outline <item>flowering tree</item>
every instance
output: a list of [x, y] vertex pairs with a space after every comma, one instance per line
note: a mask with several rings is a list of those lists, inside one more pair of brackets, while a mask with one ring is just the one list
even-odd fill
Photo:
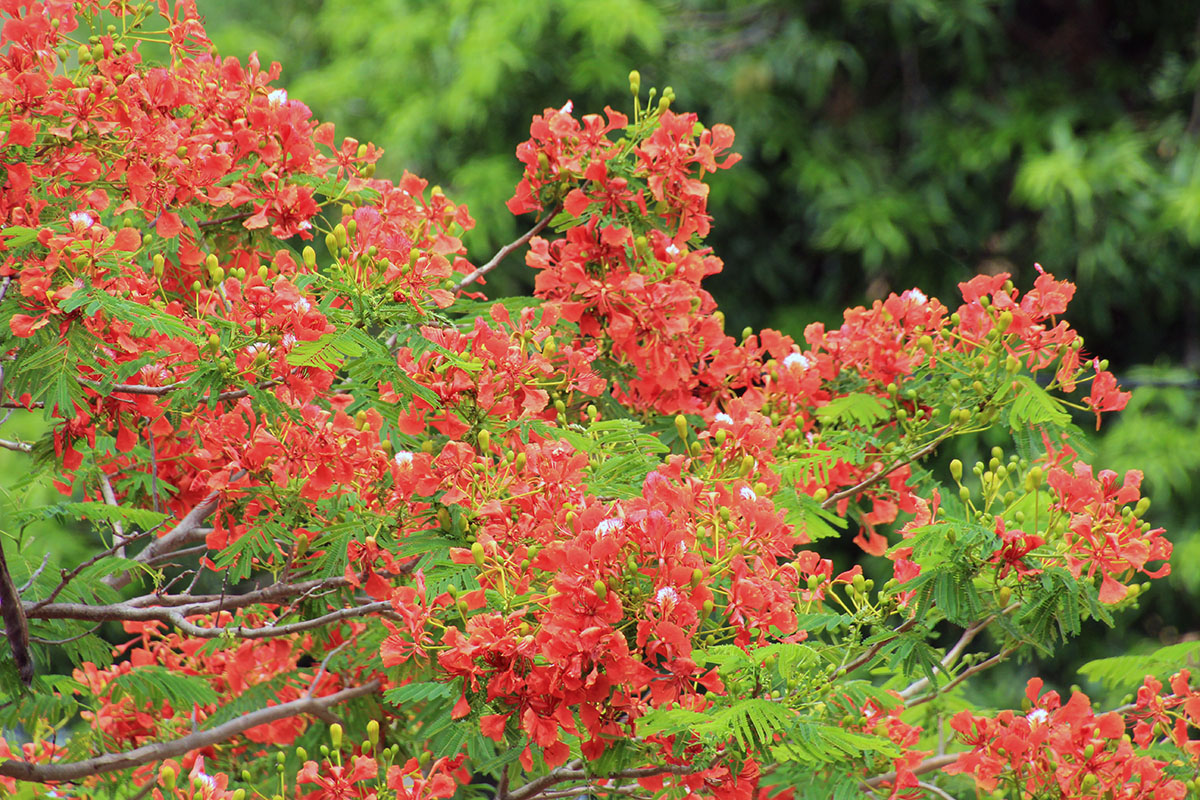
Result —
[[[0, 440], [28, 457], [28, 474], [52, 473], [64, 498], [48, 507], [25, 504], [20, 478], [6, 488], [0, 602], [9, 650], [0, 666], [1, 786], [23, 796], [198, 798], [483, 798], [976, 796], [977, 789], [1014, 797], [1198, 797], [1200, 691], [1191, 687], [1186, 647], [1089, 665], [1093, 677], [1138, 683], [1136, 700], [1109, 712], [1030, 684], [1022, 711], [970, 708], [959, 687], [1006, 660], [1051, 651], [1089, 620], [1106, 621], [1166, 570], [1171, 545], [1144, 521], [1139, 473], [1093, 472], [1068, 407], [1099, 417], [1128, 398], [1062, 317], [1076, 288], [1044, 271], [1023, 295], [1002, 273], [965, 282], [956, 311], [914, 289], [847, 314], [837, 330], [811, 324], [799, 341], [769, 329], [730, 337], [702, 280], [723, 267], [707, 248], [706, 175], [734, 164], [733, 130], [673, 111], [670, 90], [644, 104], [633, 72], [633, 114], [574, 115], [569, 104], [534, 117], [510, 211], [536, 218], [527, 234], [476, 268], [457, 237], [473, 224], [467, 210], [411, 174], [392, 182], [372, 177], [377, 149], [337, 135], [273, 83], [279, 70], [215, 56], [191, 1], [7, 0], [0, 58], [4, 183], [0, 398], [9, 414], [42, 413], [52, 424], [41, 441]], [[1012, 435], [969, 473], [955, 460], [947, 481], [921, 464], [949, 438], [990, 429]], [[507, 253], [528, 242], [537, 296], [487, 300], [477, 288]], [[90, 537], [90, 557], [34, 560], [25, 547], [48, 519], [69, 520]], [[820, 541], [853, 536], [861, 563], [836, 570]], [[168, 63], [151, 67], [140, 52], [163, 43]]]

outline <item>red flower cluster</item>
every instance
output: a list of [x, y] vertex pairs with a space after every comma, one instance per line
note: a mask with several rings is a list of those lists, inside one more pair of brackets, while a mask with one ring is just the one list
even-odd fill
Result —
[[[916, 671], [884, 659], [921, 621], [905, 583], [922, 575], [913, 545], [891, 551], [894, 582], [877, 594], [857, 564], [841, 572], [813, 543], [852, 514], [865, 552], [887, 553], [889, 525], [908, 538], [939, 525], [939, 493], [921, 487], [914, 463], [950, 436], [982, 429], [1037, 384], [1016, 374], [1053, 370], [1050, 388], [1073, 392], [1085, 371], [1079, 336], [1060, 320], [1075, 287], [1044, 272], [1023, 297], [1003, 274], [964, 282], [957, 312], [913, 289], [847, 312], [841, 327], [808, 326], [802, 344], [774, 330], [730, 338], [702, 280], [723, 267], [708, 249], [707, 174], [734, 164], [732, 130], [668, 108], [576, 118], [568, 108], [544, 112], [517, 153], [526, 170], [509, 208], [544, 213], [560, 235], [531, 240], [538, 305], [464, 303], [452, 276], [470, 272], [459, 235], [473, 225], [467, 210], [411, 174], [394, 184], [372, 178], [377, 149], [342, 138], [272, 84], [279, 70], [213, 56], [193, 2], [159, 3], [173, 64], [151, 69], [116, 26], [92, 37], [71, 63], [58, 50], [105, 11], [134, 28], [147, 20], [125, 2], [6, 3], [0, 69], [3, 256], [0, 271], [8, 318], [4, 405], [48, 410], [63, 489], [93, 504], [176, 521], [138, 534], [169, 552], [135, 563], [151, 572], [177, 570], [166, 542], [194, 544], [197, 574], [222, 587], [206, 616], [172, 610], [201, 600], [160, 587], [107, 609], [139, 637], [117, 650], [114, 666], [80, 663], [74, 674], [94, 741], [129, 750], [212, 723], [230, 700], [271, 689], [269, 704], [331, 696], [349, 686], [402, 690], [414, 682], [450, 685], [446, 709], [479, 749], [497, 743], [528, 773], [545, 768], [601, 791], [750, 800], [787, 732], [738, 727], [718, 741], [680, 726], [653, 733], [649, 721], [690, 713], [700, 720], [742, 700], [778, 704], [778, 716], [844, 729], [854, 781], [890, 764], [892, 797], [917, 797], [927, 739], [902, 717], [904, 693], [864, 700], [844, 683], [860, 667]], [[1119, 602], [1129, 576], [1170, 555], [1169, 543], [1141, 522], [1140, 475], [1098, 474], [1047, 439], [1045, 464], [1020, 468], [1036, 507], [1044, 471], [1050, 500], [1040, 521], [1008, 512], [998, 460], [972, 521], [996, 532], [973, 578], [998, 593], [1053, 562], [1100, 584], [1101, 602]], [[1032, 714], [954, 718], [971, 751], [957, 765], [988, 789], [1010, 778], [1031, 792], [1176, 792], [1179, 783], [1121, 739], [1121, 719], [1031, 688]], [[395, 763], [397, 749], [372, 745], [302, 757], [294, 788], [300, 798], [447, 798], [472, 779], [465, 754]], [[239, 762], [300, 740], [312, 723], [295, 716], [248, 728], [224, 744], [196, 747], [178, 762], [199, 796], [226, 799]], [[1149, 682], [1139, 696], [1135, 742], [1145, 748], [1159, 735], [1194, 754], [1195, 700], [1182, 673], [1166, 698]], [[144, 701], [122, 688], [158, 667], [207, 685], [217, 702]], [[396, 736], [425, 737], [424, 706], [376, 699], [370, 713]], [[1114, 378], [1092, 359], [1088, 407], [1098, 415], [1125, 405]], [[188, 796], [148, 760], [131, 777], [159, 797]], [[807, 659], [802, 681], [752, 654], [770, 645]], [[718, 669], [729, 652], [754, 658], [752, 689]], [[64, 758], [44, 737], [22, 754], [33, 765]], [[311, 239], [331, 209], [342, 213], [313, 249], [279, 241]], [[623, 764], [604, 777], [588, 772], [603, 756]], [[350, 666], [325, 669], [334, 652]]]
[[950, 724], [963, 743], [972, 748], [945, 770], [948, 774], [971, 774], [982, 791], [992, 791], [1002, 784], [1019, 792], [1021, 797], [1038, 797], [1049, 791], [1065, 800], [1089, 800], [1096, 797], [1133, 798], [1184, 798], [1189, 790], [1183, 781], [1171, 775], [1165, 761], [1136, 753], [1125, 731], [1125, 722], [1118, 713], [1095, 714], [1086, 695], [1076, 692], [1064, 705], [1056, 691], [1041, 693], [1041, 679], [1030, 679], [1026, 694], [1032, 710], [1024, 715], [1006, 710], [991, 718], [973, 715], [969, 710], [957, 713]]

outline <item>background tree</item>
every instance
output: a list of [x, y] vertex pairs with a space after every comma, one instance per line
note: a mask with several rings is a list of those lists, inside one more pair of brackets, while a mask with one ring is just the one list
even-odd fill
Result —
[[[204, 5], [213, 38], [223, 46], [286, 61], [288, 84], [324, 118], [340, 120], [385, 149], [383, 168], [434, 175], [474, 212], [479, 225], [463, 239], [469, 247], [493, 250], [518, 234], [515, 220], [500, 210], [517, 175], [511, 145], [525, 135], [529, 108], [558, 107], [570, 97], [581, 107], [599, 108], [623, 91], [626, 70], [637, 66], [649, 85], [671, 85], [682, 102], [705, 118], [729, 122], [738, 132], [739, 168], [713, 176], [711, 206], [717, 224], [709, 241], [731, 267], [710, 281], [733, 330], [766, 324], [796, 331], [812, 320], [837, 321], [844, 307], [917, 285], [944, 297], [980, 269], [1032, 280], [1035, 261], [1081, 285], [1079, 327], [1091, 350], [1107, 355], [1139, 398], [1100, 446], [1103, 456], [1122, 467], [1147, 464], [1147, 483], [1160, 499], [1153, 513], [1188, 557], [1200, 557], [1200, 523], [1187, 502], [1200, 477], [1191, 442], [1200, 437], [1200, 269], [1195, 269], [1200, 233], [1200, 18], [1184, 4], [1026, 0], [771, 2], [608, 0], [523, 3], [477, 0], [432, 4], [400, 1], [298, 0], [268, 6], [215, 0]], [[1086, 656], [1135, 647], [1142, 633], [1169, 642], [1196, 631], [1182, 604], [1150, 597], [1129, 638], [1113, 632], [1079, 646]], [[514, 258], [489, 277], [497, 292], [528, 291], [530, 276]], [[1200, 582], [1181, 571], [1170, 577], [1172, 588], [1200, 603]], [[967, 460], [983, 455], [991, 441], [960, 449]]]

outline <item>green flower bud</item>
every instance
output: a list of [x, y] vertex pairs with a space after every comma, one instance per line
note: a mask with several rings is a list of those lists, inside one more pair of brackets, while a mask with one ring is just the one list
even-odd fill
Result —
[[160, 770], [159, 776], [161, 784], [169, 791], [174, 791], [176, 786], [177, 774], [174, 768], [169, 765], [164, 765]]
[[956, 458], [951, 461], [950, 466], [950, 471], [953, 478], [957, 483], [961, 482], [963, 471], [963, 466], [962, 461]]
[[631, 93], [635, 96], [639, 95], [641, 79], [640, 72], [636, 69], [629, 72], [629, 84]]

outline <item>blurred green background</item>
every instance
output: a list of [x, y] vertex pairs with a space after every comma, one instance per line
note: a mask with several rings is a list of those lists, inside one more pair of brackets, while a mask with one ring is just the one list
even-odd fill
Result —
[[[465, 240], [477, 264], [528, 226], [503, 208], [520, 174], [513, 152], [533, 114], [571, 99], [579, 111], [629, 110], [627, 72], [639, 68], [643, 86], [674, 87], [677, 107], [735, 127], [742, 164], [712, 179], [713, 244], [727, 270], [708, 284], [728, 316], [728, 330], [771, 325], [798, 336], [809, 321], [838, 321], [842, 309], [917, 285], [954, 306], [957, 283], [981, 271], [1009, 271], [1022, 289], [1032, 285], [1034, 260], [1080, 287], [1070, 318], [1135, 395], [1128, 409], [1108, 426], [1093, 461], [1116, 469], [1141, 468], [1154, 503], [1149, 520], [1167, 528], [1176, 546], [1175, 571], [1110, 630], [1097, 624], [1058, 661], [1037, 667], [1068, 684], [1082, 661], [1200, 636], [1200, 508], [1193, 499], [1200, 477], [1200, 20], [1187, 3], [1064, 0], [827, 0], [823, 2], [703, 2], [699, 0], [270, 0], [201, 0], [210, 35], [223, 54], [283, 62], [282, 85], [343, 135], [376, 142], [387, 150], [377, 174], [397, 179], [405, 168], [443, 186], [453, 199], [468, 204], [479, 225]], [[491, 294], [529, 293], [533, 274], [514, 256], [490, 278]], [[990, 683], [996, 703], [1010, 703], [1031, 667], [1009, 670]], [[0, 451], [0, 469], [18, 469], [15, 454]]]

